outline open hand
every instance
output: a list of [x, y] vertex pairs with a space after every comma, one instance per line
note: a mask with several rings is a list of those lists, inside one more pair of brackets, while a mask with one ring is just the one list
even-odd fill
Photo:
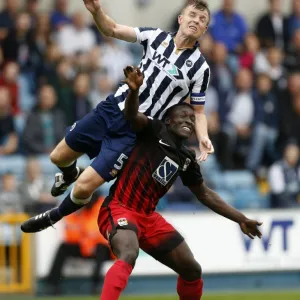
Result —
[[214, 152], [214, 148], [209, 138], [207, 137], [203, 137], [205, 138], [201, 138], [200, 143], [200, 150], [201, 154], [200, 155], [197, 159], [199, 162], [204, 161], [208, 158], [209, 154], [215, 153]]
[[83, 0], [84, 3], [87, 9], [93, 14], [97, 13], [97, 12], [100, 8], [101, 7], [100, 0]]
[[126, 78], [126, 79], [122, 81], [124, 82], [128, 85], [131, 90], [135, 91], [143, 84], [144, 76], [140, 69], [138, 68], [133, 68], [132, 66], [128, 66], [123, 70]]
[[263, 237], [262, 236], [262, 234], [258, 228], [258, 226], [260, 226], [264, 223], [260, 222], [256, 221], [257, 220], [246, 219], [246, 220], [242, 222], [239, 224], [242, 231], [242, 232], [250, 238], [252, 239], [256, 236], [259, 238]]

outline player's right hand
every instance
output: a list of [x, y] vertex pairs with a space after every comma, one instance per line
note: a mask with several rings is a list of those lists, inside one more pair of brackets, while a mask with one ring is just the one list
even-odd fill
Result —
[[84, 3], [86, 7], [92, 14], [96, 14], [97, 12], [100, 8], [101, 7], [100, 0], [83, 0]]
[[140, 69], [139, 68], [135, 68], [131, 66], [127, 66], [124, 70], [123, 68], [124, 74], [126, 79], [122, 81], [124, 82], [128, 85], [131, 90], [135, 91], [143, 84], [144, 76]]

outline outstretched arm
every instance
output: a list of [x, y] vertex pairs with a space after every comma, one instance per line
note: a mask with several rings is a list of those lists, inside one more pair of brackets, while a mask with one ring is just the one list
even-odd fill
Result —
[[101, 33], [106, 36], [115, 38], [129, 42], [133, 43], [137, 41], [137, 37], [133, 27], [128, 26], [124, 25], [118, 24], [105, 13], [102, 8], [100, 0], [83, 0], [86, 7], [91, 13], [98, 28]]
[[212, 190], [207, 187], [203, 182], [201, 185], [193, 186], [189, 186], [189, 188], [195, 195], [200, 202], [218, 214], [223, 216], [239, 224], [242, 232], [252, 239], [256, 236], [261, 238], [262, 234], [257, 227], [263, 224], [255, 220], [248, 219], [245, 215], [240, 212], [226, 203], [219, 195]]
[[138, 112], [139, 104], [139, 89], [143, 82], [144, 77], [142, 73], [139, 68], [134, 68], [129, 66], [124, 69], [124, 74], [126, 79], [124, 81], [129, 87], [129, 93], [125, 102], [125, 106], [124, 113], [125, 118], [131, 122], [132, 126], [135, 131], [141, 131], [146, 126], [148, 122], [148, 118], [142, 113]]

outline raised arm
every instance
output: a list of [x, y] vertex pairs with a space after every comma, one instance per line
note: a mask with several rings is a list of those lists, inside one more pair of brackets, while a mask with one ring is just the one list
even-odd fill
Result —
[[141, 131], [146, 126], [148, 122], [148, 118], [142, 113], [138, 112], [139, 104], [139, 89], [143, 82], [144, 77], [142, 73], [139, 68], [134, 68], [129, 66], [124, 69], [124, 74], [126, 79], [124, 81], [129, 87], [129, 93], [125, 102], [125, 106], [124, 113], [125, 118], [131, 122], [132, 126], [135, 131]]
[[91, 13], [98, 28], [101, 33], [106, 36], [115, 38], [129, 42], [133, 43], [137, 41], [137, 37], [134, 28], [129, 26], [118, 24], [105, 13], [102, 8], [100, 0], [83, 0], [86, 7]]
[[239, 211], [229, 205], [216, 193], [212, 190], [207, 187], [203, 182], [201, 185], [189, 186], [189, 188], [195, 195], [200, 202], [218, 214], [223, 216], [239, 224], [242, 232], [252, 239], [256, 236], [261, 238], [262, 234], [257, 227], [263, 224], [257, 221], [249, 219], [243, 214]]

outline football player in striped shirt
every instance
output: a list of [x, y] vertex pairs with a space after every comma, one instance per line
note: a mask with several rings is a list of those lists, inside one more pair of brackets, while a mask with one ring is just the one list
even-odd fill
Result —
[[[177, 33], [169, 33], [157, 28], [135, 28], [118, 24], [114, 21], [103, 11], [100, 0], [84, 0], [85, 6], [91, 13], [99, 29], [104, 35], [129, 42], [139, 42], [143, 47], [144, 53], [139, 66], [145, 77], [142, 85], [139, 90], [139, 111], [147, 116], [154, 117], [160, 119], [169, 107], [189, 100], [195, 111], [195, 126], [201, 152], [200, 161], [206, 159], [214, 150], [208, 136], [206, 117], [204, 113], [205, 95], [208, 86], [210, 75], [210, 69], [199, 49], [198, 39], [206, 32], [210, 19], [210, 12], [206, 2], [199, 0], [189, 0], [178, 19], [180, 26]], [[132, 129], [130, 124], [124, 117], [125, 100], [129, 91], [128, 85], [122, 83], [116, 92], [100, 103], [93, 111], [77, 122], [70, 128], [65, 137], [58, 145], [50, 155], [51, 161], [63, 172], [55, 174], [55, 182], [51, 190], [53, 197], [63, 194], [70, 184], [76, 181], [72, 190], [59, 207], [43, 214], [32, 225], [36, 231], [46, 228], [63, 217], [70, 214], [89, 202], [94, 191], [105, 182], [114, 179], [123, 166], [135, 143], [136, 134]], [[94, 159], [90, 166], [83, 171], [76, 166], [76, 159], [85, 154]]]

